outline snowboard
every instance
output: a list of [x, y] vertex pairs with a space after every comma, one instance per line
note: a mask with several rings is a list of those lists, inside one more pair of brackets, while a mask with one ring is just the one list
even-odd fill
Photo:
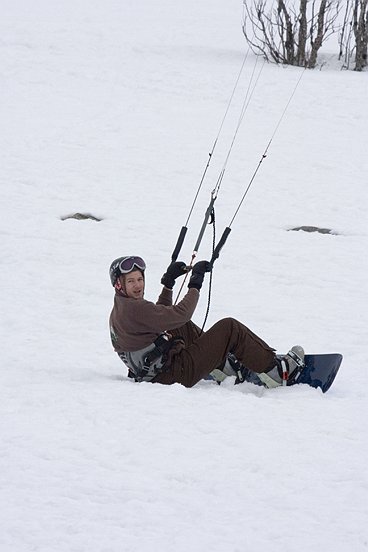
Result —
[[[321, 389], [323, 393], [327, 392], [331, 386], [337, 374], [342, 362], [343, 356], [337, 353], [327, 354], [305, 355], [305, 366], [296, 380], [288, 385], [306, 384], [312, 387]], [[264, 384], [257, 375], [256, 373], [246, 369], [244, 376], [244, 380], [254, 384], [264, 386]]]

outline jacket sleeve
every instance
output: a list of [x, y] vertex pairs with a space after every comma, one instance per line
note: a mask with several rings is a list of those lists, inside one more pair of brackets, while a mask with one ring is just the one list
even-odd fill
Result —
[[158, 305], [160, 304], [168, 306], [172, 305], [172, 303], [173, 291], [165, 287], [163, 287], [163, 288], [156, 304]]
[[191, 288], [180, 302], [176, 305], [155, 304], [151, 302], [144, 300], [133, 303], [135, 312], [133, 317], [130, 318], [132, 327], [131, 330], [140, 332], [144, 331], [148, 332], [161, 333], [162, 331], [169, 330], [180, 327], [190, 320], [198, 303], [199, 293], [197, 289]]

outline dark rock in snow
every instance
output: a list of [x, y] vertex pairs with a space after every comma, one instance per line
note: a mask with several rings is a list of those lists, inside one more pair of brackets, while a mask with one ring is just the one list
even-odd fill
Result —
[[302, 226], [298, 227], [289, 229], [289, 231], [296, 231], [315, 232], [323, 234], [327, 234], [336, 235], [337, 233], [332, 230], [333, 229], [314, 227], [316, 226]]
[[88, 214], [76, 213], [74, 214], [63, 216], [62, 215], [61, 220], [73, 219], [82, 220], [86, 220], [88, 219], [100, 222], [102, 219], [96, 217], [91, 214]]

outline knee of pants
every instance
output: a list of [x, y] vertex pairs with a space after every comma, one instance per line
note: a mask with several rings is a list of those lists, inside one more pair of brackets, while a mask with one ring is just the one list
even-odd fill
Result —
[[224, 332], [229, 331], [229, 330], [232, 331], [237, 324], [238, 326], [239, 322], [237, 320], [231, 317], [227, 317], [218, 321], [215, 325], [217, 325], [221, 328], [222, 328]]

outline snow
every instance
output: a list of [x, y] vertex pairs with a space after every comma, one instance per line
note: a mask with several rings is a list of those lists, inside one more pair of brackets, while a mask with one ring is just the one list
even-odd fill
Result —
[[[0, 23], [1, 103], [1, 354], [0, 552], [142, 552], [156, 550], [212, 552], [364, 551], [368, 548], [367, 411], [366, 369], [367, 281], [368, 127], [366, 117], [368, 74], [340, 71], [334, 61], [337, 50], [330, 41], [322, 68], [305, 71], [215, 266], [208, 326], [224, 316], [236, 316], [281, 353], [299, 342], [309, 352], [341, 352], [345, 359], [334, 384], [326, 395], [306, 386], [267, 390], [248, 384], [234, 386], [231, 377], [220, 386], [206, 381], [191, 389], [134, 383], [126, 378], [126, 370], [111, 348], [107, 324], [113, 296], [107, 273], [112, 259], [125, 254], [139, 254], [147, 260], [146, 297], [155, 300], [160, 292], [160, 277], [168, 265], [180, 228], [184, 223], [247, 49], [241, 30], [241, 3], [230, 0], [134, 2], [66, 0], [61, 3], [4, 0]], [[235, 142], [216, 204], [217, 240], [230, 221], [303, 70], [265, 65], [250, 53], [194, 212], [180, 257], [188, 262], [209, 200], [230, 144], [253, 68], [260, 77]], [[335, 235], [288, 231], [303, 224], [333, 229]], [[206, 284], [194, 320], [201, 325], [207, 305]], [[202, 243], [198, 258], [209, 258], [212, 240], [210, 229]], [[103, 221], [60, 219], [77, 212], [92, 214]]]

